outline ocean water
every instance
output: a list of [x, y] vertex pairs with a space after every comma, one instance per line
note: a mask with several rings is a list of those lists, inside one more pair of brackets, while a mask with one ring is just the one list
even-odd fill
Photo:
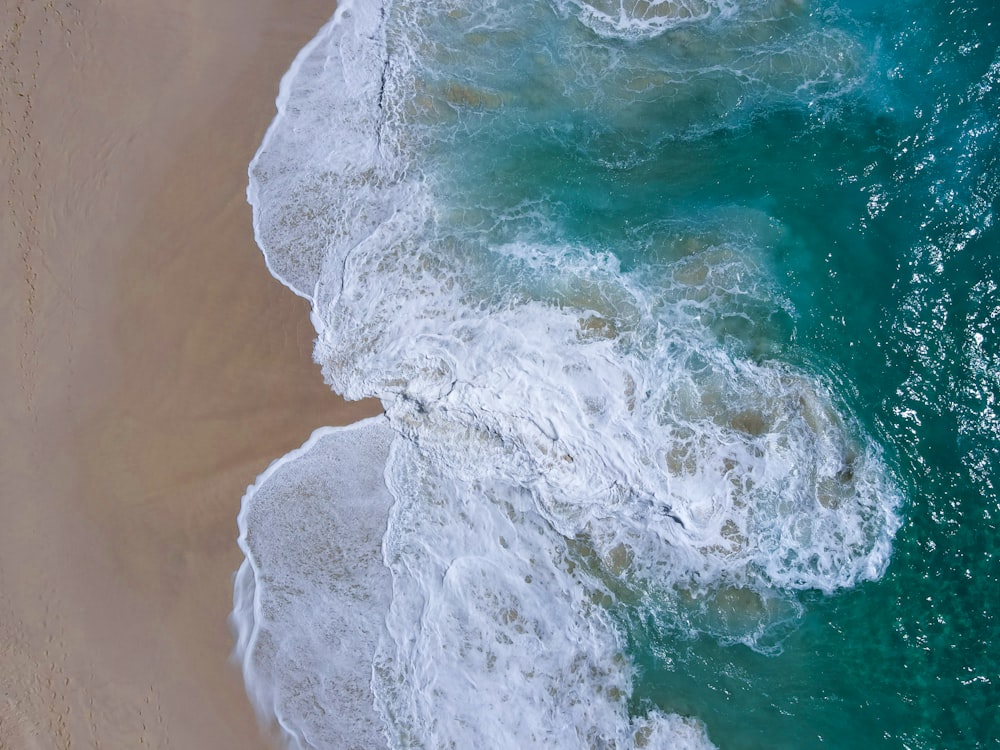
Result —
[[356, 0], [342, 4], [284, 77], [277, 116], [249, 170], [257, 243], [276, 277], [311, 302], [318, 360], [331, 387], [350, 398], [378, 397], [387, 414], [351, 427], [322, 430], [259, 477], [243, 499], [233, 621], [248, 692], [261, 716], [277, 720], [294, 748], [983, 748], [1000, 746], [1000, 578], [997, 561], [1000, 464], [1000, 251], [994, 218], [1000, 186], [1000, 8], [984, 0], [525, 0]]

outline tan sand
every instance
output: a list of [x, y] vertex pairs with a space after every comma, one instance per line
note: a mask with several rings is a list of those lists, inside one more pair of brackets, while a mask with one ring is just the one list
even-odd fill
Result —
[[378, 411], [377, 403], [346, 405], [327, 390], [310, 356], [312, 333], [305, 304], [270, 278], [253, 243], [250, 211], [245, 202], [246, 166], [272, 115], [278, 80], [297, 51], [333, 11], [331, 0], [11, 0], [0, 9], [0, 298], [0, 748], [102, 748], [249, 749], [275, 745], [259, 731], [236, 668], [229, 663], [232, 574], [240, 562], [234, 523], [243, 490], [268, 463], [303, 442], [317, 425], [346, 422]]

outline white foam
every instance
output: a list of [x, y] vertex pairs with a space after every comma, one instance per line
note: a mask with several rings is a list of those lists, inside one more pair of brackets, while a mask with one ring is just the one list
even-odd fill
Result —
[[[423, 148], [435, 132], [434, 109], [413, 107], [423, 82], [415, 70], [432, 41], [403, 37], [391, 11], [360, 1], [343, 5], [283, 81], [278, 116], [250, 170], [257, 237], [274, 273], [313, 304], [317, 359], [333, 388], [351, 398], [382, 398], [389, 419], [314, 437], [308, 447], [269, 470], [248, 493], [240, 519], [241, 544], [249, 557], [237, 577], [236, 612], [244, 674], [258, 712], [276, 718], [300, 747], [369, 746], [383, 726], [390, 747], [704, 747], [710, 742], [698, 721], [659, 713], [629, 714], [633, 674], [608, 607], [662, 601], [702, 632], [764, 650], [776, 650], [775, 627], [797, 617], [796, 589], [832, 591], [881, 576], [889, 557], [900, 498], [880, 453], [819, 374], [773, 359], [769, 321], [789, 307], [775, 297], [759, 256], [775, 223], [741, 209], [717, 211], [712, 232], [650, 226], [648, 241], [665, 249], [653, 262], [625, 273], [612, 253], [525, 235], [501, 243], [454, 225]], [[384, 567], [373, 554], [374, 537], [385, 524]], [[344, 538], [350, 551], [330, 556], [329, 545]], [[383, 462], [391, 495], [376, 486]]]
[[[388, 166], [377, 172], [367, 172], [389, 152], [379, 136], [385, 103], [383, 74], [387, 55], [378, 3], [350, 0], [339, 3], [335, 15], [301, 51], [282, 80], [277, 101], [278, 112], [249, 168], [248, 200], [254, 208], [254, 234], [273, 275], [298, 294], [310, 299], [327, 263], [326, 249], [330, 244], [349, 246], [361, 240], [383, 221], [402, 200], [393, 189], [397, 181]], [[322, 198], [334, 195], [336, 200], [326, 203]]]
[[242, 668], [248, 693], [261, 719], [278, 721], [293, 748], [357, 748], [367, 750], [386, 746], [370, 689], [374, 653], [390, 603], [391, 578], [382, 563], [381, 544], [392, 499], [385, 486], [382, 472], [393, 432], [381, 416], [342, 428], [320, 428], [303, 447], [274, 462], [245, 493], [239, 517], [239, 544], [246, 557], [236, 576], [232, 622], [238, 638], [234, 654]]
[[639, 39], [657, 36], [670, 29], [731, 15], [739, 8], [738, 3], [731, 0], [562, 0], [557, 6], [564, 10], [574, 8], [580, 21], [600, 34], [629, 39]]
[[606, 611], [593, 599], [598, 587], [586, 571], [574, 564], [569, 546], [536, 511], [530, 493], [499, 480], [455, 478], [449, 467], [411, 441], [396, 442], [390, 462], [390, 488], [400, 502], [386, 537], [386, 557], [393, 574], [393, 601], [376, 662], [375, 692], [395, 746], [523, 748], [638, 747], [710, 747], [700, 723], [654, 711], [636, 719], [629, 716], [624, 701], [631, 691], [632, 669], [621, 657], [621, 646]]

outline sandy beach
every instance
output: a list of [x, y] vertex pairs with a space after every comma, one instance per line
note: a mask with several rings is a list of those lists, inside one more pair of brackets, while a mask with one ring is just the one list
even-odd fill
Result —
[[0, 685], [0, 748], [273, 748], [274, 735], [259, 728], [229, 655], [232, 576], [240, 561], [235, 525], [241, 494], [269, 462], [302, 443], [316, 426], [349, 422], [379, 411], [376, 403], [346, 404], [328, 391], [312, 358], [307, 305], [271, 278], [253, 241], [250, 210], [245, 201], [246, 168], [273, 114], [278, 81], [297, 52], [334, 10], [331, 0], [170, 0], [160, 3], [19, 0], [0, 8], [0, 157], [3, 191], [0, 380]]

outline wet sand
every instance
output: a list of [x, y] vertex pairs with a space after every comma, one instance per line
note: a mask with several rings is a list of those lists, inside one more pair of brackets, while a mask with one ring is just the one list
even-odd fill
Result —
[[240, 562], [235, 521], [242, 492], [271, 461], [305, 441], [317, 425], [344, 423], [379, 411], [377, 403], [345, 404], [328, 391], [312, 358], [307, 305], [271, 279], [253, 242], [250, 211], [245, 202], [246, 167], [272, 115], [278, 81], [296, 53], [334, 10], [330, 0], [169, 0], [165, 2], [17, 0], [0, 8], [0, 190], [5, 208], [0, 223], [0, 337], [0, 685], [0, 748], [268, 748], [275, 738], [258, 727], [236, 668], [229, 663], [232, 575]]

